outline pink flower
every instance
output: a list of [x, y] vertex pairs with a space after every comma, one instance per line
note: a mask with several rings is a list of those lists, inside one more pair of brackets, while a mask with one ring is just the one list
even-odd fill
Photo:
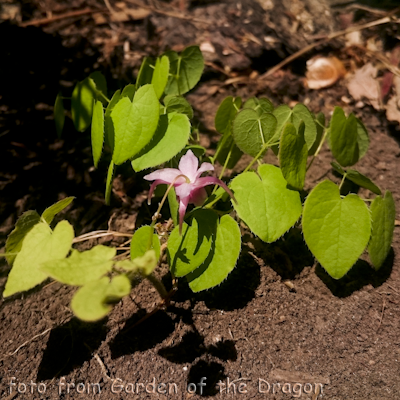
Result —
[[187, 207], [189, 203], [201, 206], [207, 197], [207, 193], [204, 187], [208, 185], [220, 185], [235, 200], [233, 194], [224, 182], [217, 178], [209, 176], [205, 177], [200, 177], [203, 172], [215, 170], [211, 163], [203, 163], [198, 169], [198, 160], [190, 149], [180, 160], [178, 169], [171, 168], [167, 168], [156, 171], [144, 176], [145, 180], [154, 181], [150, 188], [148, 198], [149, 202], [156, 186], [160, 184], [172, 184], [175, 188], [176, 194], [179, 200], [179, 221], [180, 233], [182, 229], [183, 220]]

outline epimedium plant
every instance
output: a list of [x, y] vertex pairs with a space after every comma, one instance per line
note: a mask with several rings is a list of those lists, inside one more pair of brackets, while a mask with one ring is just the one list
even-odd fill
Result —
[[[390, 252], [396, 214], [393, 198], [389, 190], [382, 194], [381, 189], [367, 177], [351, 168], [366, 154], [369, 144], [368, 131], [352, 113], [347, 118], [341, 107], [336, 107], [328, 125], [323, 114], [313, 115], [304, 104], [275, 106], [268, 99], [253, 97], [244, 102], [238, 97], [227, 97], [220, 105], [215, 116], [215, 128], [222, 136], [213, 157], [206, 157], [204, 148], [190, 141], [193, 110], [183, 95], [195, 86], [201, 77], [204, 63], [199, 47], [193, 46], [180, 53], [168, 52], [156, 59], [147, 58], [143, 61], [136, 82], [116, 91], [109, 99], [104, 77], [96, 72], [75, 86], [71, 99], [71, 116], [77, 130], [85, 131], [90, 125], [94, 165], [98, 166], [100, 157], [110, 158], [106, 187], [106, 203], [110, 200], [112, 178], [117, 165], [130, 161], [135, 172], [166, 164], [163, 168], [149, 173], [143, 178], [153, 182], [149, 190], [149, 202], [157, 185], [164, 184], [166, 189], [150, 226], [142, 226], [132, 235], [105, 231], [74, 237], [74, 230], [68, 221], [62, 220], [53, 228], [53, 218], [72, 202], [72, 197], [64, 199], [45, 210], [40, 216], [35, 210], [24, 213], [7, 239], [5, 256], [12, 267], [3, 293], [5, 297], [31, 289], [50, 277], [65, 284], [78, 287], [71, 301], [71, 308], [78, 317], [87, 321], [95, 321], [107, 315], [113, 304], [129, 294], [139, 277], [150, 279], [166, 304], [170, 295], [153, 271], [161, 261], [165, 248], [173, 282], [184, 276], [194, 293], [220, 285], [235, 267], [241, 250], [240, 219], [262, 242], [271, 243], [280, 238], [295, 225], [301, 225], [305, 241], [317, 260], [332, 278], [341, 279], [367, 248], [373, 268], [379, 270]], [[302, 203], [306, 174], [326, 141], [335, 159], [331, 166], [342, 178], [339, 186], [330, 180], [324, 180], [311, 189]], [[130, 255], [124, 258], [117, 254], [117, 250], [103, 245], [81, 252], [72, 247], [80, 241], [109, 234], [130, 236]], [[170, 222], [166, 223], [167, 241], [162, 245], [156, 228], [162, 206], [167, 200], [169, 205], [173, 229], [168, 229]], [[236, 175], [228, 185], [221, 180], [227, 168], [232, 169], [244, 153], [252, 157], [243, 172]], [[341, 190], [346, 179], [376, 195], [373, 200], [363, 199], [356, 192], [341, 196]], [[59, 94], [54, 107], [57, 132], [61, 135], [64, 119], [63, 97]], [[278, 166], [263, 163], [263, 157], [269, 148], [276, 154]], [[223, 166], [219, 178], [203, 174], [213, 170], [216, 161]], [[213, 190], [205, 191], [208, 185], [215, 185]]]

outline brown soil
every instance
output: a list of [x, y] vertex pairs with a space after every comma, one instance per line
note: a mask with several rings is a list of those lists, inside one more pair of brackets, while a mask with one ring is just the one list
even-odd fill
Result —
[[[243, 246], [237, 266], [225, 282], [215, 289], [194, 295], [182, 279], [169, 309], [158, 312], [140, 324], [134, 325], [158, 304], [159, 298], [151, 284], [143, 282], [115, 308], [107, 319], [95, 324], [82, 323], [72, 316], [69, 304], [74, 289], [49, 281], [29, 292], [0, 301], [0, 395], [2, 399], [131, 399], [194, 399], [201, 398], [286, 399], [397, 400], [400, 392], [400, 269], [398, 257], [400, 239], [396, 228], [392, 251], [381, 269], [375, 273], [364, 256], [345, 278], [337, 281], [330, 278], [314, 260], [306, 247], [299, 229], [294, 228], [272, 246], [262, 243], [244, 229]], [[0, 246], [4, 246], [5, 240], [21, 213], [32, 208], [40, 211], [60, 198], [72, 195], [77, 199], [59, 218], [67, 218], [74, 226], [77, 234], [108, 227], [128, 233], [149, 220], [152, 212], [143, 205], [147, 184], [127, 166], [118, 170], [111, 207], [104, 206], [103, 191], [107, 161], [102, 161], [98, 170], [93, 170], [88, 133], [77, 134], [68, 120], [62, 140], [56, 139], [52, 116], [52, 105], [59, 88], [68, 93], [75, 81], [98, 68], [105, 73], [113, 90], [128, 82], [143, 55], [158, 54], [167, 48], [181, 49], [186, 45], [211, 40], [217, 50], [200, 84], [188, 97], [194, 108], [202, 142], [212, 153], [219, 138], [212, 123], [217, 106], [227, 95], [267, 96], [276, 104], [302, 100], [314, 112], [322, 111], [328, 116], [335, 104], [357, 113], [368, 128], [371, 139], [370, 150], [356, 167], [392, 194], [400, 210], [399, 162], [400, 152], [397, 133], [381, 114], [367, 106], [362, 109], [342, 103], [342, 96], [348, 96], [344, 82], [318, 92], [305, 89], [300, 75], [304, 72], [304, 57], [291, 65], [290, 70], [280, 71], [269, 81], [252, 80], [246, 84], [224, 85], [225, 80], [239, 74], [247, 77], [253, 71], [263, 72], [302, 45], [301, 40], [290, 41], [282, 21], [291, 21], [282, 8], [273, 29], [262, 22], [275, 20], [255, 2], [177, 1], [164, 4], [165, 9], [208, 20], [209, 26], [152, 12], [145, 19], [111, 24], [95, 24], [90, 15], [60, 20], [45, 26], [22, 28], [4, 21], [0, 27], [0, 54], [5, 55], [0, 64], [0, 137], [1, 159]], [[306, 190], [325, 177], [339, 181], [330, 168], [331, 154], [325, 148], [310, 170]], [[104, 7], [94, 1], [55, 2], [48, 0], [45, 6], [55, 12]], [[42, 2], [22, 2], [22, 20], [45, 17]], [[346, 56], [339, 42], [317, 49]], [[9, 268], [4, 261], [0, 261], [0, 288], [4, 287]], [[158, 271], [168, 289], [171, 285], [167, 264]], [[390, 39], [395, 27], [383, 27], [374, 33]], [[227, 179], [247, 163], [244, 158], [234, 171], [227, 171]], [[260, 45], [257, 39], [265, 36], [277, 39]], [[130, 52], [123, 54], [122, 49], [125, 41], [130, 42]], [[206, 385], [201, 395], [199, 384], [204, 376]], [[324, 29], [316, 26], [315, 35]], [[230, 70], [220, 71], [225, 64]]]

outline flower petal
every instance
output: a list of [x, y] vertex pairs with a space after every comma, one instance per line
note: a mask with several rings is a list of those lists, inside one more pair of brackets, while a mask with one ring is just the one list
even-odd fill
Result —
[[176, 195], [180, 198], [182, 198], [189, 197], [191, 193], [195, 188], [194, 188], [193, 184], [189, 183], [183, 183], [175, 186]]
[[186, 211], [189, 201], [189, 196], [181, 198], [180, 197], [179, 210], [179, 232], [181, 236], [182, 230], [183, 221]]
[[153, 172], [143, 177], [144, 179], [149, 181], [154, 180], [161, 180], [165, 181], [162, 183], [166, 183], [169, 184], [173, 182], [175, 178], [179, 175], [181, 175], [181, 173], [179, 169], [169, 168], [164, 168], [166, 169], [161, 169]]
[[236, 204], [237, 202], [233, 194], [233, 193], [223, 181], [215, 177], [204, 177], [202, 178], [198, 178], [195, 183], [194, 185], [196, 188], [200, 188], [209, 185], [215, 184], [221, 186], [230, 196], [233, 200], [234, 200]]
[[151, 200], [151, 198], [156, 187], [157, 186], [160, 184], [167, 184], [169, 183], [162, 180], [155, 180], [152, 184], [149, 190], [148, 197], [148, 203], [150, 206]]
[[191, 203], [195, 205], [195, 206], [199, 206], [203, 205], [204, 201], [207, 199], [208, 195], [204, 187], [200, 187], [202, 188], [197, 188], [193, 190], [191, 194], [189, 199], [189, 203]]
[[214, 171], [214, 166], [210, 163], [202, 163], [196, 174], [196, 179], [198, 179], [203, 172], [210, 171]]
[[189, 151], [183, 156], [182, 157], [179, 163], [179, 167], [180, 173], [188, 177], [190, 181], [192, 183], [196, 180], [196, 176], [198, 168], [198, 160], [191, 150], [187, 150]]

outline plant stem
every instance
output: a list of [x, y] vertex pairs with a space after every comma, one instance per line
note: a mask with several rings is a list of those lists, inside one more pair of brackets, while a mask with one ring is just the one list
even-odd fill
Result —
[[342, 180], [339, 186], [339, 193], [343, 185], [346, 178], [346, 174], [347, 176], [346, 172], [343, 176]]
[[268, 147], [271, 147], [277, 144], [279, 144], [279, 142], [274, 143], [270, 143], [270, 141], [266, 143], [265, 143], [257, 155], [253, 159], [249, 165], [247, 166], [243, 172], [247, 172], [261, 156], [265, 151]]
[[148, 275], [146, 277], [152, 284], [158, 292], [160, 295], [162, 299], [166, 299], [168, 297], [168, 293], [163, 283], [152, 274]]
[[101, 95], [101, 97], [102, 97], [109, 103], [110, 103], [110, 99], [107, 98], [101, 91], [97, 91], [97, 94]]

